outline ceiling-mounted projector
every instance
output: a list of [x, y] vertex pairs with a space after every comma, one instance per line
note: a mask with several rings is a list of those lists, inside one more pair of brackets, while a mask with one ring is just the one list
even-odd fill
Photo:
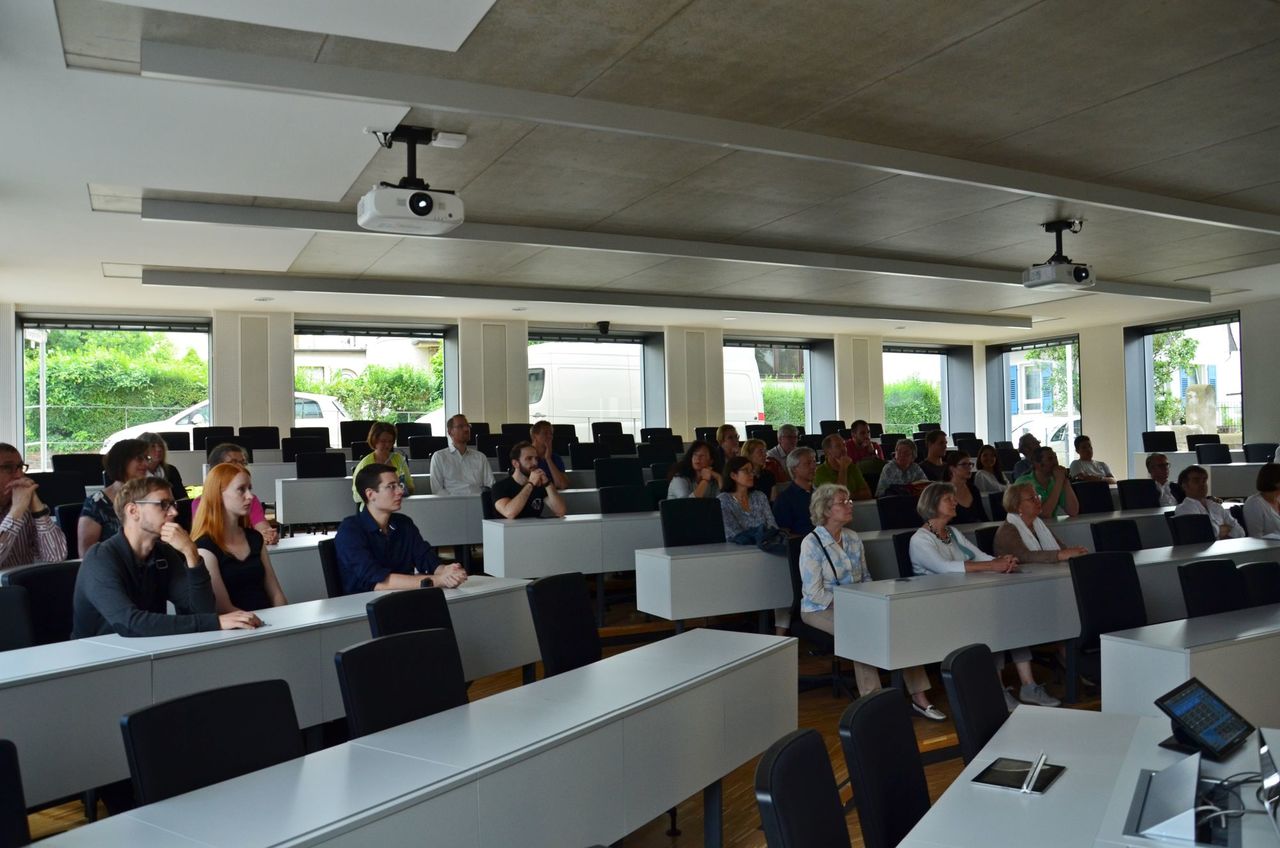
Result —
[[464, 222], [464, 208], [462, 200], [455, 195], [444, 192], [377, 186], [359, 200], [357, 211], [357, 223], [362, 228], [374, 231], [405, 234], [436, 235], [447, 233]]
[[1077, 291], [1093, 287], [1095, 280], [1092, 267], [1087, 264], [1073, 262], [1064, 255], [1062, 233], [1068, 230], [1076, 234], [1082, 229], [1083, 219], [1051, 221], [1043, 225], [1046, 232], [1054, 232], [1056, 240], [1056, 252], [1044, 263], [1033, 265], [1022, 273], [1022, 284], [1027, 288], [1067, 291]]

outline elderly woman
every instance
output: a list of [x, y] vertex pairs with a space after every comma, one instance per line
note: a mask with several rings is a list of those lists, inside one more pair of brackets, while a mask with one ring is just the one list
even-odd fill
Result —
[[[1004, 553], [993, 558], [967, 540], [959, 531], [948, 526], [957, 514], [954, 487], [945, 483], [935, 483], [928, 486], [921, 495], [917, 509], [925, 523], [911, 538], [909, 547], [911, 563], [916, 574], [959, 572], [983, 572], [1006, 573], [1014, 571], [1020, 561], [1014, 556]], [[1050, 696], [1040, 684], [1035, 683], [1030, 667], [1030, 652], [1024, 647], [1012, 652], [1022, 685], [1017, 699], [1005, 689], [1006, 706], [1012, 711], [1019, 701], [1044, 706], [1058, 706], [1060, 701]], [[996, 661], [997, 675], [1003, 664], [1003, 654], [999, 654]]]
[[[853, 502], [846, 487], [827, 483], [815, 489], [810, 500], [810, 519], [816, 528], [805, 536], [801, 546], [799, 564], [802, 585], [801, 618], [806, 624], [834, 635], [833, 587], [870, 581], [871, 577], [866, 562], [863, 545], [857, 534], [845, 526], [852, 518]], [[940, 722], [946, 716], [930, 704], [926, 695], [930, 684], [922, 668], [914, 667], [904, 670], [904, 679], [912, 697], [912, 708], [918, 715]], [[856, 683], [861, 696], [881, 688], [880, 675], [876, 668], [854, 661]]]
[[949, 451], [944, 456], [944, 475], [943, 482], [951, 483], [955, 489], [957, 512], [955, 520], [956, 524], [980, 523], [988, 520], [988, 516], [982, 505], [982, 496], [972, 478], [973, 472], [973, 461], [965, 451]]
[[907, 439], [900, 439], [895, 446], [893, 461], [885, 464], [881, 471], [875, 494], [877, 498], [887, 495], [917, 495], [929, 482], [924, 472], [915, 462], [915, 443]]
[[762, 492], [772, 502], [774, 495], [774, 489], [778, 481], [778, 474], [769, 467], [771, 461], [775, 467], [777, 461], [772, 461], [767, 455], [767, 445], [763, 440], [752, 438], [743, 443], [739, 455], [750, 460], [755, 470], [755, 479], [752, 490]]
[[152, 432], [147, 432], [140, 435], [138, 439], [146, 444], [147, 448], [147, 476], [165, 479], [170, 485], [173, 495], [177, 499], [186, 498], [186, 489], [178, 469], [172, 465], [167, 463], [167, 444], [159, 434]]
[[354, 478], [365, 466], [375, 463], [387, 465], [395, 470], [406, 495], [413, 495], [415, 491], [412, 475], [406, 460], [403, 455], [394, 450], [397, 437], [397, 431], [395, 425], [377, 420], [371, 426], [367, 436], [367, 442], [372, 450], [362, 458], [352, 471], [352, 489], [355, 502], [359, 504], [365, 503], [360, 493], [355, 490]]
[[1010, 482], [1000, 467], [998, 453], [995, 447], [990, 445], [983, 445], [978, 452], [976, 459], [976, 466], [973, 478], [979, 492], [984, 495], [996, 492], [1003, 492]]
[[1185, 499], [1174, 509], [1174, 515], [1208, 515], [1217, 539], [1243, 538], [1246, 534], [1244, 529], [1221, 503], [1209, 497], [1208, 471], [1199, 465], [1191, 465], [1181, 470], [1177, 482], [1185, 494]]
[[697, 441], [690, 445], [682, 459], [673, 466], [669, 474], [668, 498], [685, 498], [689, 497], [714, 498], [720, 493], [723, 481], [722, 474], [716, 469], [711, 446], [704, 441]]
[[108, 485], [87, 497], [82, 507], [77, 527], [78, 556], [82, 557], [97, 542], [106, 540], [120, 531], [122, 525], [113, 505], [114, 498], [126, 481], [147, 476], [147, 445], [140, 440], [124, 439], [112, 446], [104, 458], [104, 469], [110, 481]]
[[870, 500], [873, 496], [870, 488], [858, 467], [847, 453], [845, 442], [838, 433], [831, 433], [824, 438], [822, 444], [824, 460], [817, 468], [814, 480], [815, 485], [835, 484], [845, 486], [854, 500]]
[[1243, 508], [1244, 522], [1251, 537], [1267, 539], [1280, 539], [1280, 464], [1272, 462], [1263, 465], [1259, 470], [1256, 480], [1257, 493], [1249, 497], [1245, 502]]

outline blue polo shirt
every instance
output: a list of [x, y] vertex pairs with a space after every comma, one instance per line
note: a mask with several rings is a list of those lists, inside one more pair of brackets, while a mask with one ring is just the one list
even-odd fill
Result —
[[773, 512], [777, 525], [797, 535], [805, 535], [815, 528], [810, 519], [809, 509], [812, 493], [793, 483], [782, 490], [773, 503]]
[[335, 539], [335, 546], [344, 593], [349, 594], [372, 591], [377, 583], [384, 581], [390, 573], [411, 574], [416, 573], [431, 574], [440, 563], [436, 552], [422, 537], [411, 518], [398, 513], [391, 514], [387, 531], [383, 533], [366, 509], [357, 514], [349, 516], [340, 524]]

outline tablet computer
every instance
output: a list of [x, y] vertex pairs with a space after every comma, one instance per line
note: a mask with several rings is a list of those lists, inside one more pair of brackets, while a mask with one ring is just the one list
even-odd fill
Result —
[[1195, 677], [1156, 699], [1155, 705], [1172, 719], [1176, 740], [1194, 747], [1211, 760], [1219, 760], [1243, 743], [1255, 729], [1252, 725]]

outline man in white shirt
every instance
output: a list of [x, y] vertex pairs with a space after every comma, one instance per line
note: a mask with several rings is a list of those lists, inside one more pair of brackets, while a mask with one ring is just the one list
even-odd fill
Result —
[[1178, 484], [1185, 493], [1185, 498], [1174, 511], [1174, 515], [1185, 515], [1200, 514], [1208, 515], [1217, 539], [1242, 538], [1247, 534], [1227, 509], [1209, 495], [1208, 472], [1202, 467], [1195, 464], [1184, 469], [1179, 475]]
[[483, 487], [492, 487], [494, 480], [493, 471], [487, 456], [476, 450], [469, 448], [471, 433], [469, 422], [463, 414], [456, 414], [447, 421], [447, 430], [451, 445], [446, 449], [437, 451], [432, 455], [430, 467], [430, 484], [433, 495], [478, 495]]
[[1149, 474], [1158, 491], [1158, 506], [1176, 506], [1179, 502], [1180, 486], [1175, 492], [1174, 487], [1168, 480], [1170, 467], [1170, 463], [1167, 457], [1161, 453], [1153, 453], [1148, 456], [1145, 463]]

